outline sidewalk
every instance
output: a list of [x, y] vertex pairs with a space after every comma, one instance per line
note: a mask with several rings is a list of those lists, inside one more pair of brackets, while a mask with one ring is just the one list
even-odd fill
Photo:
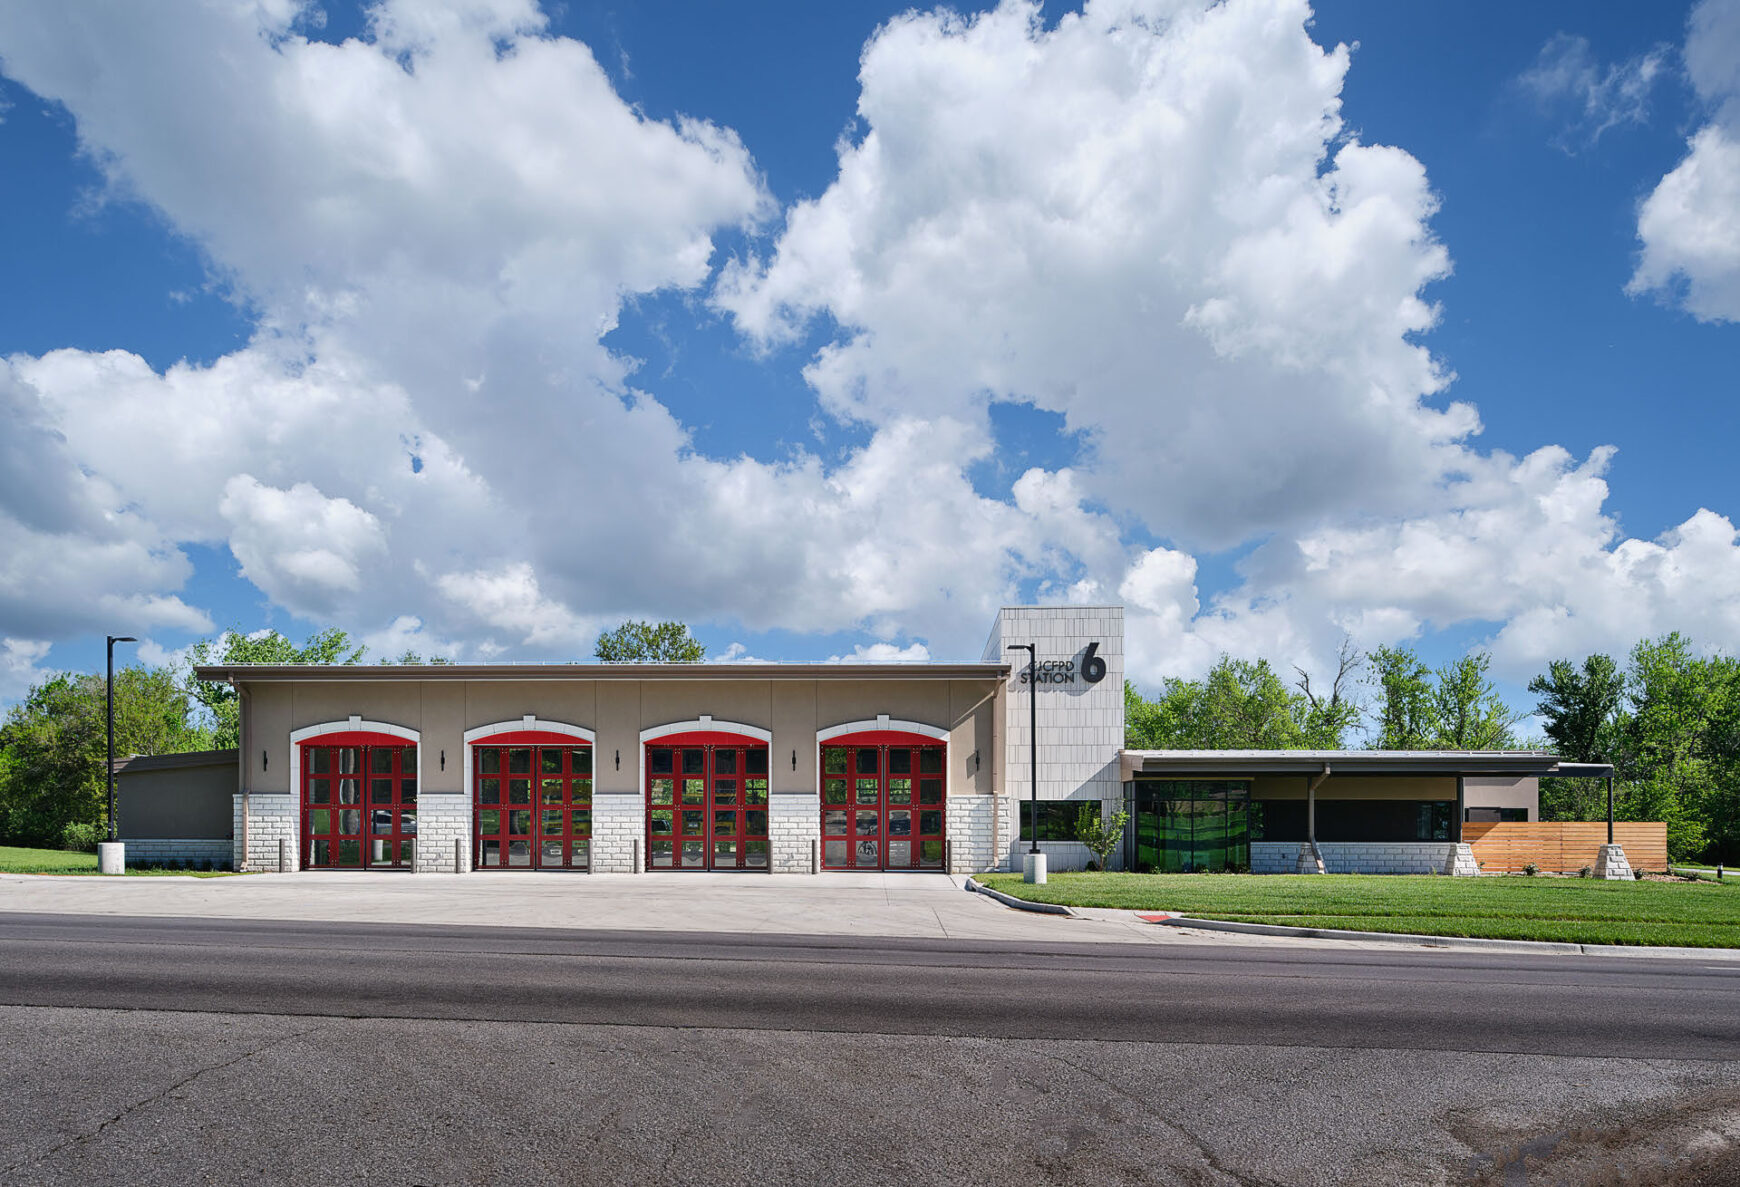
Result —
[[713, 873], [642, 875], [521, 872], [488, 872], [460, 875], [320, 871], [205, 879], [173, 877], [127, 878], [0, 875], [0, 911], [111, 915], [309, 920], [766, 934], [861, 935], [1031, 941], [1162, 943], [1180, 939], [1133, 918], [1091, 920], [1033, 916], [964, 890], [964, 879], [941, 874], [826, 873], [810, 877]]

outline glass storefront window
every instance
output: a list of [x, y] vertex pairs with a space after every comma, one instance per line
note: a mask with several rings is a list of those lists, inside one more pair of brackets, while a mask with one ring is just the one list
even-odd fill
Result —
[[1218, 872], [1249, 869], [1249, 784], [1242, 781], [1214, 780], [1138, 780], [1131, 785], [1133, 805], [1132, 852], [1126, 858], [1137, 872]]

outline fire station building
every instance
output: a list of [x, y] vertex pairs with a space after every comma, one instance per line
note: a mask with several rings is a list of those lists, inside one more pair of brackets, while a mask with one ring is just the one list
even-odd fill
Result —
[[[242, 870], [393, 869], [449, 873], [550, 870], [680, 875], [698, 870], [801, 875], [826, 871], [974, 871], [1018, 867], [1035, 819], [1053, 869], [1079, 868], [1089, 856], [1071, 837], [1080, 808], [1132, 814], [1121, 862], [1137, 869], [1290, 869], [1309, 829], [1338, 868], [1399, 872], [1454, 867], [1462, 820], [1536, 818], [1536, 778], [1556, 769], [1552, 755], [1125, 751], [1123, 714], [1124, 644], [1121, 606], [1005, 607], [977, 663], [460, 664], [427, 666], [200, 666], [199, 678], [229, 682], [239, 694], [240, 745], [235, 752], [132, 760], [120, 770], [121, 833], [132, 857], [223, 853]], [[1038, 742], [1038, 813], [1031, 810], [1030, 755]], [[1035, 646], [1035, 668], [1011, 644]]]

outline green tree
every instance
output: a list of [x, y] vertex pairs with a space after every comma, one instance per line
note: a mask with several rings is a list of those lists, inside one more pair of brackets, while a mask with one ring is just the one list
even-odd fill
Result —
[[1414, 750], [1431, 748], [1437, 732], [1431, 672], [1410, 648], [1381, 646], [1370, 655], [1368, 681], [1376, 691], [1375, 721], [1376, 731], [1369, 741], [1370, 748], [1382, 750]]
[[1431, 695], [1432, 719], [1435, 727], [1432, 747], [1438, 749], [1475, 750], [1501, 750], [1515, 747], [1515, 738], [1511, 728], [1522, 718], [1506, 705], [1489, 678], [1490, 654], [1477, 651], [1439, 668]]
[[1205, 749], [1300, 749], [1306, 742], [1300, 719], [1303, 699], [1291, 691], [1263, 658], [1253, 662], [1222, 656], [1204, 682], [1198, 730]]
[[[0, 836], [23, 845], [48, 846], [89, 841], [106, 822], [106, 779], [105, 687], [102, 676], [61, 673], [34, 687], [7, 714], [0, 731]], [[210, 734], [192, 723], [190, 699], [172, 671], [134, 666], [116, 672], [114, 703], [116, 756], [172, 753], [209, 747]]]
[[[1546, 673], [1533, 677], [1527, 689], [1539, 697], [1535, 711], [1543, 720], [1548, 746], [1564, 759], [1572, 762], [1605, 763], [1616, 755], [1626, 680], [1612, 657], [1601, 653], [1587, 656], [1580, 669], [1569, 660], [1554, 660]], [[1540, 818], [1551, 821], [1600, 820], [1605, 814], [1605, 789], [1597, 780], [1544, 778], [1540, 782]]]
[[614, 629], [603, 632], [598, 638], [595, 647], [595, 657], [605, 663], [697, 663], [705, 658], [705, 646], [694, 638], [684, 623], [669, 621], [654, 624], [642, 621], [629, 621]]
[[1121, 844], [1129, 817], [1126, 811], [1120, 810], [1107, 819], [1102, 820], [1098, 804], [1085, 802], [1079, 807], [1074, 826], [1074, 837], [1093, 853], [1100, 870], [1109, 869], [1110, 856]]
[[[200, 641], [190, 649], [191, 665], [276, 664], [359, 664], [367, 648], [352, 643], [346, 631], [332, 627], [311, 636], [299, 647], [274, 629], [246, 636], [232, 629], [216, 639]], [[212, 745], [216, 748], [236, 747], [239, 743], [239, 714], [236, 691], [225, 682], [189, 679], [188, 692], [211, 716]]]
[[1305, 746], [1310, 749], [1337, 750], [1344, 747], [1347, 733], [1358, 727], [1363, 718], [1363, 709], [1352, 690], [1367, 659], [1345, 636], [1337, 652], [1337, 669], [1326, 694], [1313, 690], [1309, 673], [1295, 666], [1298, 677], [1297, 686], [1303, 699], [1299, 715]]
[[1619, 765], [1624, 781], [1615, 814], [1626, 820], [1656, 820], [1666, 824], [1670, 859], [1683, 860], [1703, 851], [1714, 823], [1717, 845], [1729, 831], [1727, 804], [1734, 798], [1731, 765], [1723, 760], [1720, 723], [1736, 677], [1733, 659], [1697, 659], [1688, 639], [1676, 632], [1635, 645], [1626, 676], [1630, 710], [1621, 723]]

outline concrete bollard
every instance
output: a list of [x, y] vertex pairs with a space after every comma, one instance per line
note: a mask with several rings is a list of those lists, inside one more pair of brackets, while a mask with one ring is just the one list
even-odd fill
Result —
[[99, 873], [103, 875], [123, 875], [125, 871], [125, 843], [118, 841], [98, 843]]
[[277, 872], [284, 873], [292, 871], [292, 861], [291, 840], [286, 837], [280, 837], [278, 844], [278, 853]]
[[811, 844], [810, 865], [810, 873], [817, 876], [821, 871], [821, 840], [812, 838]]
[[416, 840], [411, 840], [411, 872], [414, 874], [421, 872], [421, 846]]
[[945, 871], [951, 874], [957, 873], [954, 856], [954, 839], [947, 839], [945, 842]]
[[456, 875], [468, 872], [465, 848], [465, 842], [459, 838], [454, 839], [453, 871]]
[[1023, 881], [1027, 884], [1042, 885], [1047, 884], [1047, 855], [1043, 852], [1028, 852], [1023, 855]]

